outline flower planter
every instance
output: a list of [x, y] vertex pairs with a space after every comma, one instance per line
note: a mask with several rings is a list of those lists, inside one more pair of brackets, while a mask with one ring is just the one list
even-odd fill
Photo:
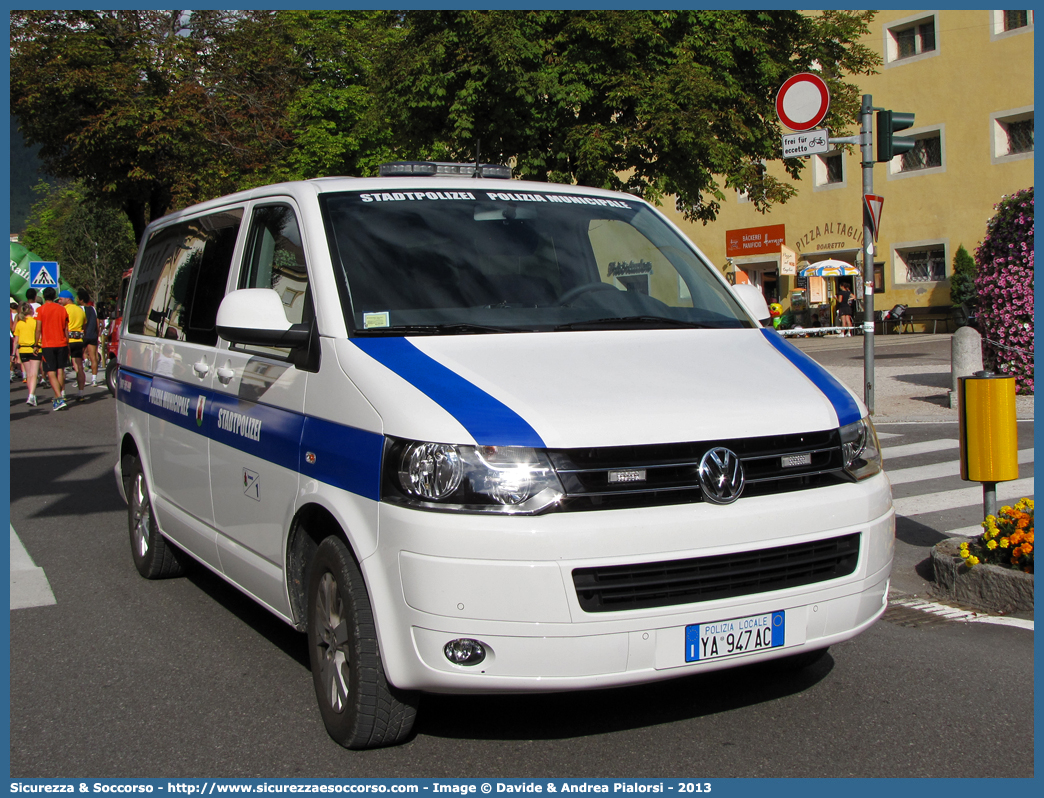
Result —
[[960, 537], [940, 541], [933, 549], [931, 555], [935, 579], [935, 592], [940, 596], [985, 612], [1003, 614], [1034, 610], [1034, 575], [1020, 571], [989, 564], [979, 564], [969, 568], [959, 555], [959, 545], [969, 539]]

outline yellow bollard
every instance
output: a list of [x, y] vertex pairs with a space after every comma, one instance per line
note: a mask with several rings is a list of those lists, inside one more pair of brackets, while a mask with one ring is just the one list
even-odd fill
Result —
[[995, 482], [1018, 479], [1017, 433], [1014, 377], [998, 375], [988, 372], [977, 372], [975, 376], [958, 378], [960, 434], [960, 463], [962, 480], [982, 482], [984, 491], [984, 515], [996, 515]]

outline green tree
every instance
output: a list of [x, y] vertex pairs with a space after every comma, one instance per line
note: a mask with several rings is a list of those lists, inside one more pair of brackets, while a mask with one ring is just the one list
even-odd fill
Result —
[[281, 163], [282, 173], [289, 179], [305, 179], [319, 176], [373, 174], [380, 163], [397, 157], [391, 148], [392, 130], [386, 113], [387, 101], [375, 87], [388, 52], [395, 52], [404, 34], [399, 14], [387, 11], [278, 11], [280, 24], [293, 44], [294, 56], [301, 75], [301, 86], [288, 108], [288, 124], [293, 141]]
[[[457, 159], [474, 159], [480, 146], [482, 160], [513, 161], [519, 175], [541, 181], [574, 182], [636, 193], [655, 202], [670, 193], [687, 219], [714, 220], [728, 189], [743, 189], [761, 212], [795, 194], [795, 187], [766, 173], [766, 162], [781, 159], [781, 128], [774, 109], [775, 94], [788, 76], [817, 68], [829, 85], [833, 101], [827, 123], [836, 136], [858, 117], [859, 92], [844, 76], [872, 73], [880, 58], [860, 41], [874, 12], [822, 11], [811, 16], [789, 11], [417, 11], [404, 14], [405, 34], [399, 46], [388, 53], [380, 93], [386, 100], [401, 153]], [[796, 179], [804, 166], [800, 158], [783, 161], [788, 174]]]
[[60, 264], [62, 278], [72, 286], [87, 288], [95, 299], [118, 293], [122, 273], [132, 265], [136, 251], [135, 239], [130, 223], [121, 211], [100, 203], [78, 183], [53, 186], [42, 183], [37, 186], [37, 191], [44, 195], [31, 209], [23, 241], [24, 245], [44, 258], [56, 261]]
[[977, 270], [974, 259], [961, 243], [953, 258], [953, 270], [950, 280], [950, 291], [951, 301], [954, 306], [969, 305], [975, 305], [977, 298], [977, 294], [974, 283]]
[[[793, 195], [794, 185], [769, 175], [764, 164], [781, 157], [780, 128], [774, 113], [774, 95], [787, 76], [818, 68], [832, 89], [831, 131], [839, 135], [857, 116], [859, 92], [844, 76], [872, 72], [879, 58], [859, 41], [873, 12], [699, 11], [456, 11], [41, 11], [11, 11], [11, 107], [29, 144], [38, 144], [46, 172], [60, 179], [77, 180], [92, 198], [123, 210], [139, 240], [148, 222], [175, 207], [277, 179], [372, 173], [379, 162], [394, 157], [474, 158], [479, 143], [484, 160], [513, 161], [520, 176], [538, 180], [579, 183], [631, 191], [654, 201], [672, 193], [687, 218], [714, 219], [727, 189], [743, 189], [760, 211]], [[790, 177], [799, 177], [802, 161], [783, 161]]]
[[270, 164], [281, 156], [289, 137], [281, 121], [297, 88], [298, 73], [285, 67], [285, 56], [293, 52], [273, 12], [200, 12], [123, 10], [119, 11], [11, 11], [11, 111], [18, 119], [27, 143], [41, 145], [40, 156], [48, 173], [58, 178], [80, 181], [85, 191], [126, 214], [138, 239], [148, 222], [174, 208], [255, 182], [266, 182]]

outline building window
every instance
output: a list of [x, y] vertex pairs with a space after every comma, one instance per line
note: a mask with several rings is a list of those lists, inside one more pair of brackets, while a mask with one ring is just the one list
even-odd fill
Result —
[[996, 113], [991, 115], [992, 162], [996, 163], [1033, 157], [1034, 147], [1034, 113], [1031, 107]]
[[824, 178], [823, 182], [827, 184], [840, 183], [844, 181], [843, 158], [841, 153], [833, 153], [820, 156], [823, 163], [823, 170]]
[[936, 54], [938, 50], [937, 33], [937, 13], [925, 14], [923, 11], [920, 15], [895, 21], [891, 26], [884, 29], [884, 56], [885, 66], [899, 62], [904, 63], [929, 57]]
[[901, 163], [899, 171], [906, 172], [933, 168], [942, 166], [942, 157], [941, 136], [937, 133], [917, 139], [914, 149], [900, 155]]
[[1012, 122], [1005, 124], [1008, 142], [1008, 154], [1014, 154], [1032, 152], [1034, 148], [1034, 118]]
[[1025, 10], [1017, 11], [1004, 10], [1003, 12], [1003, 31], [1009, 31], [1029, 26], [1029, 11]]
[[814, 156], [813, 167], [814, 187], [836, 187], [845, 185], [844, 156], [843, 152], [838, 151]]
[[934, 22], [929, 22], [895, 32], [897, 47], [897, 58], [902, 59], [936, 50]]
[[1034, 30], [1034, 12], [1030, 10], [996, 10], [989, 12], [991, 16], [991, 39], [1004, 38], [1011, 35], [1016, 35]]
[[927, 282], [938, 282], [946, 279], [946, 269], [945, 248], [933, 248], [902, 250], [897, 250], [897, 255], [906, 266], [906, 283]]

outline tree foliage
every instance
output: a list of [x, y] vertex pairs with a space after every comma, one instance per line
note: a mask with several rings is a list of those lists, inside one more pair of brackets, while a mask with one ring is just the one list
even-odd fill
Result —
[[974, 259], [962, 244], [958, 249], [953, 258], [953, 270], [950, 280], [950, 293], [952, 305], [959, 307], [963, 305], [970, 307], [975, 304], [977, 296], [974, 285], [976, 273], [976, 265]]
[[36, 190], [45, 196], [32, 206], [23, 242], [26, 247], [44, 258], [60, 263], [62, 278], [71, 285], [88, 289], [95, 299], [118, 294], [122, 273], [132, 265], [136, 251], [135, 239], [130, 223], [121, 211], [100, 203], [79, 184], [52, 186], [41, 183]]
[[[768, 174], [764, 163], [781, 157], [781, 128], [774, 109], [775, 94], [788, 76], [817, 68], [827, 81], [833, 95], [829, 125], [837, 135], [858, 116], [858, 87], [844, 82], [844, 76], [872, 72], [879, 58], [857, 40], [867, 32], [872, 12], [825, 11], [813, 16], [787, 11], [426, 11], [406, 13], [403, 44], [389, 55], [385, 85], [400, 149], [456, 159], [474, 158], [480, 145], [482, 160], [514, 161], [519, 175], [541, 181], [572, 182], [632, 192], [654, 201], [670, 193], [687, 219], [715, 219], [726, 188], [743, 189], [760, 211], [793, 195], [795, 187]], [[787, 173], [796, 178], [803, 166], [799, 158], [785, 161]]]
[[11, 11], [11, 106], [28, 144], [41, 144], [40, 156], [48, 172], [55, 177], [80, 181], [87, 193], [125, 212], [139, 239], [147, 223], [174, 207], [236, 189], [267, 169], [287, 145], [288, 135], [282, 125], [286, 107], [296, 92], [298, 75], [284, 67], [283, 55], [289, 47], [272, 12], [202, 12], [122, 10], [118, 11]]
[[375, 175], [378, 164], [398, 157], [391, 148], [392, 132], [386, 112], [389, 99], [376, 88], [387, 53], [396, 52], [404, 35], [398, 14], [384, 11], [281, 11], [278, 18], [294, 45], [294, 53], [302, 78], [301, 87], [287, 109], [287, 124], [294, 142], [282, 163], [283, 173], [288, 179], [304, 179], [327, 175]]
[[[45, 168], [54, 177], [77, 180], [90, 195], [124, 211], [139, 239], [147, 222], [173, 208], [256, 184], [332, 174], [373, 174], [379, 162], [397, 157], [474, 158], [512, 163], [520, 176], [542, 181], [573, 182], [633, 192], [654, 201], [672, 193], [686, 218], [714, 219], [727, 189], [742, 189], [760, 211], [793, 195], [794, 186], [767, 173], [766, 162], [781, 158], [781, 130], [774, 111], [774, 96], [787, 76], [817, 69], [832, 88], [831, 131], [839, 135], [858, 117], [859, 91], [845, 77], [872, 72], [879, 58], [860, 41], [873, 12], [709, 11], [144, 11], [11, 11], [11, 107], [29, 144], [39, 144]], [[784, 162], [790, 177], [798, 177], [804, 164], [795, 158]]]

